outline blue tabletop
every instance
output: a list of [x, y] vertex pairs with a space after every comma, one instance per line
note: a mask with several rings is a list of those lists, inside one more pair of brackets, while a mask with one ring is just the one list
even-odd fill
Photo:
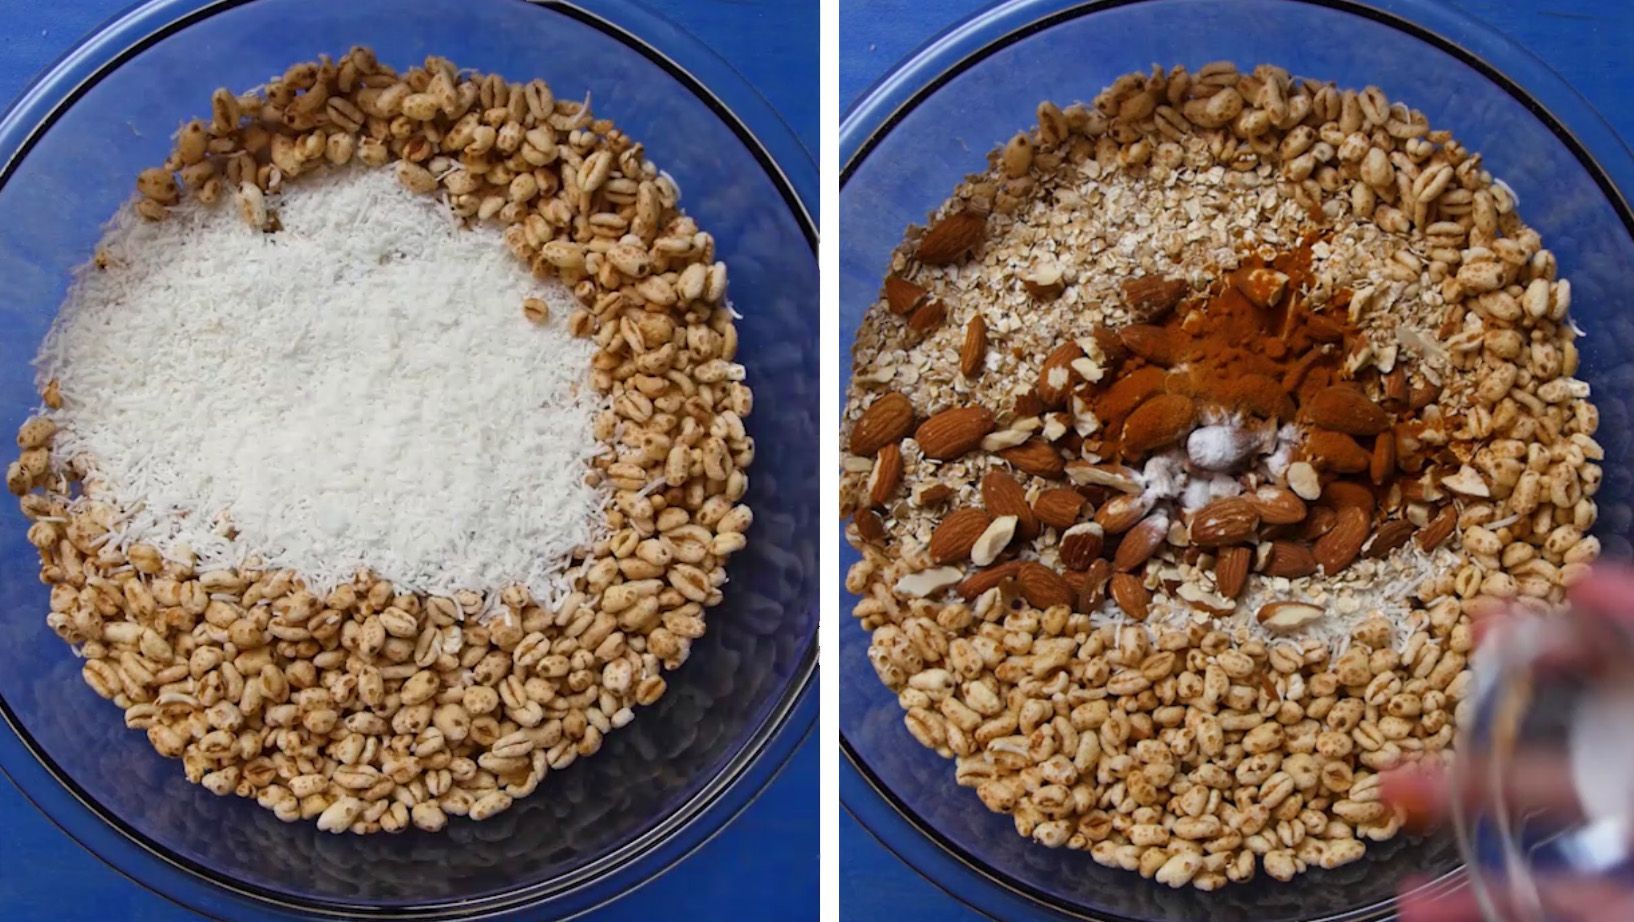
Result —
[[[818, 891], [818, 750], [815, 738], [807, 741], [766, 793], [713, 841], [669, 873], [595, 915], [599, 921], [724, 918], [792, 920], [816, 918]], [[0, 777], [0, 920], [7, 922], [172, 922], [201, 918], [125, 879], [72, 842], [33, 808], [9, 782]], [[662, 4], [665, 14], [715, 49], [770, 101], [812, 152], [818, 147], [816, 4], [789, 0], [675, 0]], [[6, 20], [0, 31], [0, 104], [13, 99], [30, 80], [87, 33], [130, 4], [131, 0], [56, 0], [52, 2], [3, 2], [0, 6]]]
[[[1634, 5], [1621, 0], [1460, 0], [1449, 5], [1479, 19], [1527, 47], [1553, 67], [1593, 104], [1625, 139], [1634, 139], [1634, 100], [1627, 94], [1627, 51], [1634, 46]], [[840, 106], [844, 113], [898, 62], [951, 24], [990, 4], [981, 0], [854, 0], [840, 5]], [[843, 810], [840, 827], [840, 873], [843, 911], [846, 922], [975, 922], [982, 918], [934, 887], [887, 851]]]

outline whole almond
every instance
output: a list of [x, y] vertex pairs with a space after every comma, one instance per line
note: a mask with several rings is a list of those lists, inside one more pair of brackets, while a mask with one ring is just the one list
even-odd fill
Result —
[[1288, 393], [1279, 382], [1269, 376], [1258, 374], [1245, 374], [1232, 377], [1216, 383], [1211, 389], [1211, 395], [1221, 404], [1230, 409], [1234, 409], [1270, 419], [1290, 420], [1295, 414], [1294, 404]]
[[1093, 522], [1082, 522], [1067, 529], [1061, 536], [1058, 552], [1063, 566], [1070, 570], [1086, 570], [1099, 558], [1104, 546], [1104, 533], [1101, 526]]
[[1144, 320], [1160, 319], [1174, 308], [1190, 290], [1188, 284], [1183, 279], [1166, 279], [1155, 276], [1142, 276], [1122, 282], [1122, 291], [1131, 313]]
[[1041, 610], [1058, 605], [1071, 605], [1075, 600], [1075, 594], [1068, 583], [1059, 573], [1037, 562], [1024, 562], [1016, 574], [1017, 588], [1022, 597], [1032, 606]]
[[1016, 516], [1000, 516], [994, 518], [973, 545], [970, 554], [971, 562], [978, 566], [986, 566], [994, 562], [1011, 542], [1016, 530], [1017, 520]]
[[1268, 576], [1295, 579], [1311, 575], [1317, 572], [1318, 566], [1315, 556], [1307, 546], [1290, 541], [1278, 540], [1271, 544], [1264, 571]]
[[1155, 365], [1166, 367], [1176, 364], [1181, 358], [1179, 341], [1175, 334], [1166, 328], [1150, 324], [1132, 324], [1119, 330], [1119, 337], [1124, 346], [1132, 353]]
[[893, 442], [882, 447], [876, 456], [868, 484], [870, 504], [875, 507], [885, 507], [902, 480], [904, 465], [899, 443]]
[[1303, 447], [1304, 455], [1315, 468], [1345, 474], [1358, 473], [1367, 470], [1371, 463], [1371, 454], [1360, 446], [1351, 435], [1328, 429], [1315, 429], [1307, 433]]
[[1130, 618], [1137, 621], [1144, 621], [1149, 614], [1150, 594], [1139, 576], [1129, 573], [1115, 573], [1110, 578], [1109, 584], [1110, 594], [1115, 604]]
[[1070, 392], [1074, 379], [1071, 363], [1083, 355], [1081, 348], [1074, 342], [1070, 340], [1059, 345], [1048, 354], [1041, 366], [1035, 392], [1047, 408], [1058, 408], [1063, 406]]
[[908, 326], [914, 332], [921, 335], [927, 334], [941, 326], [946, 317], [946, 307], [940, 300], [929, 299], [916, 308], [908, 318]]
[[899, 316], [907, 316], [912, 314], [926, 296], [926, 289], [912, 282], [897, 276], [888, 276], [885, 281], [884, 287], [888, 310]]
[[1166, 543], [1170, 521], [1164, 512], [1159, 511], [1150, 514], [1123, 535], [1112, 561], [1114, 569], [1121, 572], [1132, 571], [1144, 565]]
[[988, 513], [982, 509], [966, 506], [952, 511], [938, 524], [932, 534], [928, 550], [931, 560], [938, 564], [949, 564], [967, 559], [976, 542], [992, 522]]
[[1301, 525], [1298, 534], [1302, 539], [1314, 542], [1332, 530], [1337, 520], [1337, 512], [1332, 506], [1318, 506], [1310, 509], [1306, 519]]
[[979, 486], [983, 502], [989, 513], [995, 516], [1015, 516], [1017, 520], [1017, 535], [1026, 540], [1036, 537], [1040, 529], [1039, 522], [1031, 506], [1027, 503], [1024, 490], [1018, 482], [1006, 471], [995, 469], [985, 474]]
[[1328, 576], [1333, 576], [1349, 566], [1359, 554], [1369, 535], [1369, 516], [1362, 510], [1354, 506], [1347, 506], [1338, 510], [1333, 528], [1316, 541], [1313, 552], [1322, 573]]
[[956, 592], [967, 601], [974, 600], [982, 594], [1006, 581], [1015, 577], [1021, 566], [1021, 562], [1014, 560], [974, 571], [961, 580], [956, 588]]
[[1416, 529], [1412, 523], [1404, 519], [1395, 519], [1382, 523], [1364, 549], [1365, 556], [1375, 559], [1384, 558], [1397, 549], [1405, 545]]
[[1323, 489], [1321, 502], [1338, 510], [1351, 505], [1362, 510], [1370, 519], [1375, 509], [1375, 499], [1372, 491], [1362, 484], [1349, 481], [1335, 480], [1327, 484]]
[[1308, 512], [1305, 502], [1291, 490], [1273, 485], [1260, 488], [1252, 497], [1252, 501], [1260, 516], [1261, 522], [1267, 525], [1288, 525], [1295, 524], [1303, 520]]
[[1457, 511], [1453, 505], [1449, 504], [1444, 506], [1423, 528], [1416, 537], [1416, 541], [1421, 550], [1427, 553], [1438, 547], [1451, 536], [1457, 525]]
[[1066, 529], [1077, 523], [1085, 501], [1082, 495], [1070, 488], [1056, 488], [1043, 491], [1032, 505], [1039, 522], [1057, 529]]
[[1144, 518], [1152, 505], [1152, 500], [1143, 494], [1123, 494], [1108, 500], [1095, 514], [1094, 521], [1101, 526], [1106, 535], [1118, 535], [1124, 533]]
[[1121, 421], [1147, 401], [1164, 392], [1168, 373], [1160, 368], [1146, 366], [1117, 378], [1096, 402], [1098, 412], [1104, 422], [1111, 424]]
[[1245, 588], [1254, 557], [1254, 552], [1246, 546], [1233, 546], [1220, 549], [1218, 553], [1214, 572], [1216, 589], [1219, 594], [1229, 599], [1237, 599]]
[[978, 376], [983, 368], [987, 347], [987, 325], [982, 315], [978, 313], [973, 316], [967, 324], [960, 354], [960, 364], [961, 374], [967, 379], [973, 379]]
[[1157, 448], [1176, 443], [1189, 432], [1195, 419], [1196, 405], [1190, 397], [1178, 394], [1160, 394], [1147, 401], [1127, 417], [1122, 428], [1121, 443], [1125, 452], [1137, 456]]
[[1278, 601], [1262, 605], [1256, 615], [1257, 622], [1265, 629], [1274, 633], [1283, 634], [1295, 632], [1320, 620], [1324, 614], [1324, 609], [1308, 603], [1293, 601]]
[[926, 457], [938, 460], [948, 460], [959, 457], [976, 448], [995, 425], [993, 414], [983, 406], [971, 406], [947, 409], [932, 416], [919, 425], [913, 436]]
[[917, 247], [916, 256], [921, 263], [937, 266], [951, 264], [965, 258], [985, 237], [986, 221], [983, 216], [971, 211], [959, 211], [948, 215], [934, 223], [921, 239]]
[[1391, 416], [1353, 385], [1339, 384], [1326, 387], [1316, 392], [1302, 407], [1302, 414], [1312, 425], [1351, 435], [1375, 435], [1389, 428], [1391, 424]]
[[867, 509], [858, 512], [852, 517], [859, 536], [865, 541], [872, 544], [883, 544], [887, 537], [887, 531], [879, 514], [871, 509]]
[[999, 451], [999, 456], [1017, 469], [1035, 476], [1052, 479], [1058, 479], [1064, 475], [1065, 462], [1058, 450], [1040, 438], [1033, 438], [1019, 445]]
[[1370, 478], [1375, 485], [1383, 485], [1394, 474], [1396, 466], [1395, 438], [1392, 432], [1386, 431], [1375, 437], [1369, 471]]
[[1218, 498], [1197, 510], [1191, 521], [1189, 534], [1191, 543], [1199, 546], [1210, 547], [1235, 544], [1252, 539], [1260, 522], [1260, 515], [1255, 503], [1244, 496]]
[[913, 429], [914, 409], [908, 398], [898, 392], [887, 392], [874, 400], [863, 412], [853, 425], [849, 441], [849, 450], [853, 455], [872, 456], [886, 445], [899, 441]]

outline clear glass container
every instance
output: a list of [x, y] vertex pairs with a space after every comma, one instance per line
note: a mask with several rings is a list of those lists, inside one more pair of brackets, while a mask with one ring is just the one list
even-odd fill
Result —
[[285, 825], [249, 800], [216, 797], [184, 780], [179, 762], [161, 758], [81, 681], [78, 659], [46, 626], [47, 596], [15, 502], [0, 502], [0, 719], [0, 767], [58, 826], [125, 875], [208, 916], [429, 918], [507, 913], [531, 919], [571, 915], [601, 904], [657, 875], [706, 841], [761, 791], [815, 723], [818, 458], [776, 449], [817, 439], [818, 288], [813, 218], [818, 178], [809, 154], [766, 103], [727, 64], [670, 23], [637, 5], [594, 14], [571, 4], [499, 0], [351, 0], [347, 2], [155, 0], [109, 22], [32, 85], [0, 122], [0, 419], [15, 427], [37, 406], [29, 363], [76, 266], [89, 259], [101, 225], [130, 194], [137, 170], [163, 160], [177, 124], [205, 112], [215, 86], [254, 87], [295, 61], [367, 43], [387, 62], [403, 68], [433, 53], [513, 79], [546, 78], [561, 97], [592, 96], [597, 112], [614, 119], [679, 181], [687, 211], [712, 232], [732, 274], [732, 299], [742, 313], [740, 358], [760, 399], [748, 427], [762, 448], [749, 481], [756, 521], [749, 548], [732, 563], [725, 604], [709, 613], [709, 629], [662, 699], [609, 739], [602, 752], [548, 779], [534, 795], [487, 822], [455, 821], [444, 833], [331, 837], [308, 823]]
[[[1574, 315], [1585, 330], [1582, 376], [1593, 384], [1607, 457], [1598, 532], [1609, 555], [1626, 557], [1630, 548], [1631, 432], [1627, 400], [1634, 391], [1634, 317], [1625, 309], [1634, 257], [1634, 220], [1615, 183], [1634, 183], [1634, 159], [1596, 112], [1539, 59], [1442, 4], [1418, 0], [1380, 0], [1367, 6], [1342, 0], [1117, 0], [1085, 3], [1068, 0], [1014, 0], [978, 14], [942, 33], [883, 78], [846, 116], [841, 130], [840, 379], [843, 395], [857, 323], [876, 297], [892, 250], [909, 224], [923, 222], [967, 174], [985, 169], [985, 154], [1034, 122], [1037, 102], [1088, 100], [1118, 75], [1157, 63], [1197, 65], [1226, 58], [1245, 66], [1271, 61], [1299, 74], [1355, 87], [1376, 84], [1483, 154], [1488, 168], [1518, 191], [1521, 213], [1541, 234], [1574, 286]], [[1424, 895], [1466, 886], [1456, 838], [1450, 830], [1371, 845], [1364, 860], [1332, 871], [1312, 871], [1285, 885], [1264, 878], [1211, 893], [1172, 890], [1096, 864], [1085, 853], [1047, 849], [1016, 836], [1010, 817], [989, 813], [971, 791], [954, 785], [952, 765], [910, 738], [894, 695], [878, 681], [866, 658], [868, 635], [846, 614], [856, 600], [842, 592], [839, 664], [843, 804], [891, 850], [953, 896], [994, 917], [1169, 922], [1358, 922], [1391, 917], [1398, 888], [1411, 878]], [[858, 558], [842, 540], [840, 573]]]

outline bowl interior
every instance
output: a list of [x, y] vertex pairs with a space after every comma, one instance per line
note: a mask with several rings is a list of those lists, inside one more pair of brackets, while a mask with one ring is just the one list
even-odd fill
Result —
[[[1437, 44], [1384, 20], [1316, 3], [1258, 0], [1221, 4], [1198, 0], [1149, 0], [1137, 3], [1065, 10], [987, 46], [947, 73], [910, 77], [920, 91], [865, 143], [847, 168], [841, 195], [841, 354], [846, 356], [863, 313], [876, 296], [891, 253], [909, 223], [922, 223], [966, 174], [984, 169], [984, 155], [1035, 122], [1038, 101], [1087, 101], [1121, 73], [1180, 62], [1192, 67], [1227, 58], [1246, 68], [1265, 61], [1349, 87], [1376, 84], [1483, 154], [1487, 167], [1517, 190], [1522, 214], [1558, 257], [1561, 273], [1573, 281], [1573, 313], [1584, 330], [1581, 376], [1591, 382], [1603, 419], [1599, 435], [1607, 454], [1599, 530], [1609, 555], [1628, 555], [1630, 471], [1619, 461], [1628, 450], [1629, 347], [1634, 328], [1624, 312], [1634, 247], [1626, 217], [1554, 125], [1476, 67]], [[1233, 922], [1377, 917], [1404, 878], [1448, 872], [1460, 863], [1450, 834], [1371, 845], [1365, 860], [1341, 869], [1308, 873], [1289, 885], [1261, 881], [1211, 894], [1171, 890], [1095, 864], [1086, 854], [1040, 847], [1017, 837], [1009, 817], [989, 813], [970, 791], [954, 786], [952, 767], [908, 736], [895, 698], [876, 678], [866, 659], [867, 635], [851, 618], [841, 618], [841, 733], [858, 765], [904, 812], [953, 853], [1001, 882], [1050, 905], [1093, 918]], [[842, 568], [857, 559], [850, 547], [841, 548]]]
[[[469, 901], [531, 887], [542, 895], [597, 877], [637, 855], [695, 810], [752, 759], [810, 672], [816, 626], [816, 463], [814, 455], [763, 450], [750, 478], [756, 522], [749, 548], [733, 565], [725, 603], [710, 613], [710, 629], [659, 703], [609, 738], [603, 752], [547, 779], [536, 794], [485, 824], [456, 820], [444, 834], [358, 837], [322, 835], [310, 823], [286, 825], [247, 800], [215, 797], [184, 780], [179, 763], [158, 758], [140, 732], [125, 730], [116, 708], [96, 698], [79, 677], [79, 661], [44, 625], [47, 597], [14, 502], [0, 503], [0, 701], [35, 748], [100, 812], [169, 856], [237, 886], [291, 900], [397, 907]], [[748, 424], [763, 448], [816, 441], [817, 282], [813, 240], [788, 185], [731, 118], [698, 95], [665, 64], [586, 19], [512, 0], [425, 0], [409, 6], [387, 0], [327, 4], [260, 0], [219, 6], [166, 29], [65, 102], [0, 188], [0, 418], [15, 426], [37, 405], [30, 362], [75, 267], [89, 259], [102, 224], [131, 193], [136, 170], [161, 161], [180, 122], [208, 112], [209, 93], [217, 86], [254, 87], [296, 61], [368, 43], [385, 62], [404, 69], [432, 53], [518, 81], [543, 76], [563, 99], [592, 96], [598, 115], [613, 119], [679, 181], [688, 211], [717, 238], [719, 256], [731, 266], [731, 296], [740, 312], [741, 355], [761, 402]]]

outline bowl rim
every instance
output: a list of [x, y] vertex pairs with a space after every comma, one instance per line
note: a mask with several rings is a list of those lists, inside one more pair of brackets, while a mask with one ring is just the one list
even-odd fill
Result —
[[[1524, 106], [1578, 159], [1634, 239], [1634, 211], [1605, 163], [1591, 152], [1582, 135], [1616, 165], [1616, 175], [1634, 189], [1634, 153], [1603, 117], [1567, 80], [1533, 53], [1466, 13], [1418, 0], [1278, 0], [1288, 4], [1317, 7], [1355, 15], [1397, 29], [1466, 64]], [[1121, 7], [1173, 0], [1009, 0], [956, 21], [901, 59], [848, 105], [839, 132], [841, 194], [867, 157], [904, 118], [953, 79], [1004, 48], [1059, 24]], [[946, 882], [926, 866], [969, 873], [986, 888], [980, 897], [1006, 899], [1005, 911], [1025, 909], [1088, 922], [1129, 922], [1121, 917], [1094, 915], [993, 867], [947, 837], [905, 803], [868, 764], [841, 724], [838, 734], [842, 757], [841, 805], [876, 842], [921, 877], [965, 907], [991, 917], [992, 908]], [[1373, 922], [1393, 917], [1398, 899], [1392, 898], [1327, 916], [1313, 922]], [[1469, 885], [1463, 862], [1414, 890], [1427, 897], [1454, 891]], [[1500, 54], [1526, 72], [1526, 87], [1486, 60]], [[1556, 113], [1564, 107], [1577, 116], [1569, 128]], [[926, 852], [924, 862], [909, 856], [912, 851]], [[1538, 97], [1546, 90], [1552, 107]], [[845, 362], [843, 342], [838, 358]]]
[[[805, 638], [782, 696], [771, 703], [739, 752], [711, 779], [657, 823], [605, 855], [550, 880], [479, 897], [377, 906], [295, 895], [234, 879], [175, 853], [129, 825], [84, 790], [39, 744], [4, 697], [0, 695], [0, 772], [54, 826], [117, 873], [178, 906], [207, 913], [224, 898], [234, 908], [329, 919], [401, 919], [492, 918], [578, 896], [576, 905], [561, 907], [569, 918], [590, 912], [655, 879], [707, 844], [760, 798], [816, 727], [817, 629]], [[597, 29], [653, 63], [701, 101], [733, 132], [770, 179], [816, 258], [817, 226], [810, 206], [819, 188], [812, 153], [768, 100], [710, 47], [665, 16], [635, 0], [611, 10], [589, 8], [578, 0], [483, 0], [525, 4]], [[0, 115], [0, 188], [4, 187], [39, 139], [89, 90], [147, 48], [209, 17], [257, 2], [253, 0], [145, 0], [111, 17], [81, 39], [32, 80]], [[617, 878], [618, 888], [605, 895], [586, 894], [587, 888]], [[5, 754], [20, 752], [33, 759], [6, 764]], [[659, 859], [652, 867], [640, 867], [651, 856]]]

